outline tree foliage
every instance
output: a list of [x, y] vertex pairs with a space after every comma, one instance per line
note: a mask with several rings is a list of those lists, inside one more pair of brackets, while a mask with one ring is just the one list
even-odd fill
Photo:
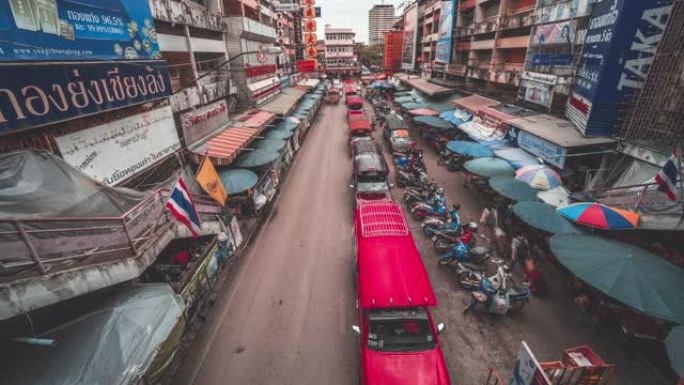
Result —
[[358, 61], [362, 64], [370, 68], [372, 64], [382, 67], [383, 61], [383, 45], [374, 45], [372, 46], [361, 43], [356, 43], [356, 51], [358, 55]]

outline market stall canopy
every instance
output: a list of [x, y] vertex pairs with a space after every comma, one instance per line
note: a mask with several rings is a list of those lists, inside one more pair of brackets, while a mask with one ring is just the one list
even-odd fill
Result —
[[13, 343], [12, 352], [4, 362], [3, 383], [39, 385], [58, 384], [83, 385], [102, 384], [136, 384], [152, 366], [156, 354], [164, 347], [170, 350], [164, 359], [169, 359], [177, 347], [177, 342], [169, 340], [169, 346], [163, 344], [171, 337], [177, 323], [182, 322], [184, 307], [183, 301], [168, 284], [137, 284], [120, 286], [96, 303], [77, 319], [63, 324], [36, 337], [57, 340], [57, 345], [49, 347]]
[[245, 169], [232, 169], [228, 170], [223, 170], [219, 171], [219, 177], [226, 191], [230, 195], [243, 193], [256, 185], [258, 181], [258, 176], [252, 171]]
[[456, 126], [457, 126], [471, 120], [473, 115], [465, 111], [459, 109], [455, 109], [451, 109], [440, 113], [439, 117], [451, 123]]
[[265, 139], [277, 139], [284, 140], [288, 139], [294, 135], [294, 132], [289, 130], [273, 129], [267, 132], [264, 136]]
[[562, 185], [561, 177], [557, 172], [550, 168], [542, 165], [533, 165], [524, 167], [516, 171], [516, 179], [522, 181], [539, 190], [547, 190], [558, 187]]
[[545, 140], [564, 148], [568, 148], [614, 143], [617, 141], [612, 138], [588, 137], [583, 136], [574, 126], [570, 121], [545, 114], [539, 114], [530, 116], [513, 118], [508, 121], [509, 124]]
[[476, 116], [469, 121], [458, 125], [458, 128], [472, 139], [479, 142], [493, 142], [500, 143], [506, 141], [507, 130], [504, 126], [494, 125], [490, 122], [482, 119]]
[[539, 191], [537, 194], [541, 201], [555, 207], [559, 207], [566, 206], [570, 204], [570, 199], [568, 191], [562, 186], [545, 191]]
[[631, 244], [585, 235], [558, 235], [551, 237], [550, 248], [562, 264], [576, 276], [602, 292], [618, 301], [650, 316], [677, 323], [684, 323], [684, 270], [672, 264], [663, 258]]
[[268, 139], [264, 138], [255, 142], [252, 147], [258, 149], [267, 149], [275, 151], [279, 151], [286, 146], [286, 141], [282, 139], [272, 139], [274, 138]]
[[509, 163], [502, 159], [491, 157], [484, 157], [470, 160], [464, 163], [466, 170], [472, 173], [485, 177], [491, 177], [499, 175], [506, 175], [512, 177], [514, 176], [514, 169]]
[[233, 118], [234, 122], [239, 124], [239, 127], [246, 127], [262, 129], [268, 124], [269, 124], [274, 120], [276, 116], [272, 113], [267, 111], [263, 111], [259, 109], [251, 109]]
[[294, 120], [286, 119], [276, 124], [274, 128], [277, 130], [287, 130], [292, 131], [296, 129], [299, 126], [300, 122], [299, 120], [295, 121]]
[[528, 166], [532, 166], [540, 164], [537, 158], [533, 155], [518, 147], [514, 147], [506, 145], [500, 145], [493, 148], [494, 154], [498, 157], [503, 159], [509, 162], [515, 169], [519, 169]]
[[485, 97], [475, 94], [469, 96], [458, 98], [453, 101], [455, 107], [463, 109], [467, 111], [472, 114], [477, 114], [482, 108], [491, 106], [495, 106], [501, 103], [497, 102], [499, 101]]
[[513, 207], [514, 213], [524, 222], [530, 226], [540, 230], [555, 234], [582, 234], [583, 232], [557, 212], [555, 207], [544, 203], [531, 201], [522, 201], [517, 203]]
[[404, 103], [413, 103], [422, 102], [421, 98], [418, 97], [414, 95], [405, 95], [407, 96], [395, 97], [394, 102], [401, 104]]
[[436, 111], [428, 108], [418, 108], [414, 109], [410, 109], [409, 112], [411, 115], [418, 116], [428, 116], [435, 117], [440, 114]]
[[558, 208], [559, 213], [574, 222], [586, 226], [605, 230], [610, 229], [632, 229], [637, 227], [639, 220], [639, 214], [634, 212], [611, 207], [595, 202], [581, 202]]
[[256, 137], [260, 131], [256, 128], [241, 128], [233, 127], [225, 130], [220, 134], [211, 139], [203, 145], [193, 150], [194, 153], [202, 155], [206, 154], [211, 157], [214, 165], [228, 165], [237, 157], [239, 153], [249, 145]]
[[236, 166], [241, 167], [250, 168], [261, 167], [266, 165], [276, 160], [279, 156], [279, 152], [267, 149], [255, 149], [257, 150], [250, 151], [241, 156], [235, 163]]
[[444, 130], [455, 128], [452, 124], [444, 120], [437, 117], [431, 116], [419, 116], [414, 119], [414, 122], [427, 125], [433, 128]]
[[401, 103], [401, 107], [407, 110], [418, 109], [422, 108], [426, 108], [426, 106], [425, 105], [420, 103], [409, 102], [407, 103]]
[[274, 98], [265, 104], [259, 107], [260, 109], [279, 115], [284, 116], [290, 113], [295, 107], [298, 102], [306, 92], [295, 88], [289, 88], [284, 90]]
[[666, 348], [670, 362], [671, 368], [676, 372], [679, 377], [684, 378], [684, 325], [679, 325], [672, 328], [665, 341]]
[[494, 152], [488, 147], [478, 143], [469, 141], [449, 141], [447, 144], [447, 150], [454, 153], [472, 157], [494, 157]]
[[385, 81], [380, 80], [376, 80], [371, 85], [370, 83], [369, 88], [378, 89], [394, 89], [394, 85]]
[[406, 83], [419, 91], [431, 96], [446, 94], [454, 92], [451, 88], [444, 87], [430, 82], [420, 76], [415, 76], [407, 75], [402, 73], [398, 73], [394, 75], [394, 76], [401, 81]]
[[501, 175], [497, 176], [494, 176], [489, 179], [489, 185], [499, 194], [509, 199], [520, 202], [523, 201], [538, 201], [537, 190], [528, 185], [527, 183], [519, 181], [510, 176]]

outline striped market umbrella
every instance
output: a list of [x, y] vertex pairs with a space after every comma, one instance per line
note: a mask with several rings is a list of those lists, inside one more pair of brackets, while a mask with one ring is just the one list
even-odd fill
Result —
[[561, 176], [555, 171], [545, 166], [539, 165], [532, 165], [530, 166], [523, 167], [516, 171], [516, 179], [527, 183], [533, 187], [540, 190], [547, 190], [562, 186]]
[[582, 202], [573, 204], [557, 209], [560, 214], [576, 223], [591, 227], [605, 230], [610, 229], [632, 229], [637, 227], [640, 217], [638, 213], [611, 207], [595, 202]]
[[428, 108], [419, 108], [415, 109], [408, 110], [411, 115], [422, 116], [437, 116], [440, 114], [436, 111]]

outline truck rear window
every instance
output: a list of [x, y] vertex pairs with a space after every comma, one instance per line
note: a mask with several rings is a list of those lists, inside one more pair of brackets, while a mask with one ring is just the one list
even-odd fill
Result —
[[377, 309], [369, 311], [369, 322], [367, 342], [368, 348], [379, 351], [402, 352], [429, 350], [435, 347], [435, 339], [432, 330], [427, 312], [424, 308], [413, 308], [409, 309]]

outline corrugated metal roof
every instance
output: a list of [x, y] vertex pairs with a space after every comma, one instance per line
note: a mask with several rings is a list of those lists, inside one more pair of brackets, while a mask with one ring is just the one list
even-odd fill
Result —
[[474, 94], [473, 95], [456, 99], [454, 101], [454, 106], [464, 108], [474, 114], [478, 113], [483, 107], [494, 106], [501, 104], [497, 101], [486, 97]]
[[565, 148], [612, 143], [616, 141], [612, 138], [596, 138], [584, 137], [574, 126], [570, 121], [552, 116], [547, 114], [541, 114], [537, 115], [510, 119], [508, 123], [520, 129]]
[[226, 165], [233, 161], [238, 156], [239, 152], [248, 146], [254, 139], [258, 133], [258, 130], [254, 128], [229, 128], [207, 142], [205, 148], [208, 155], [214, 159], [217, 165]]
[[283, 116], [288, 115], [293, 109], [297, 103], [306, 92], [306, 91], [294, 88], [288, 88], [278, 95], [272, 100], [260, 107], [259, 108], [265, 111]]

